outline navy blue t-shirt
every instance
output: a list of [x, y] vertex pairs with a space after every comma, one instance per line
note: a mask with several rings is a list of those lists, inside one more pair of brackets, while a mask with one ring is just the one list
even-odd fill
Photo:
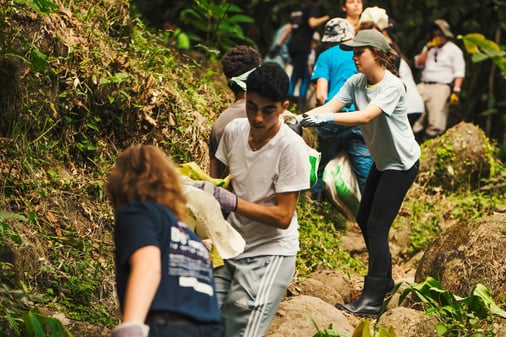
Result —
[[114, 235], [116, 271], [116, 283], [120, 306], [122, 313], [127, 280], [130, 272], [129, 259], [136, 250], [145, 246], [152, 245], [159, 247], [161, 252], [162, 270], [161, 282], [151, 305], [150, 312], [162, 311], [182, 314], [200, 322], [220, 322], [221, 318], [216, 296], [211, 263], [208, 250], [194, 232], [178, 221], [172, 212], [165, 207], [153, 202], [132, 202], [121, 207], [116, 214]]

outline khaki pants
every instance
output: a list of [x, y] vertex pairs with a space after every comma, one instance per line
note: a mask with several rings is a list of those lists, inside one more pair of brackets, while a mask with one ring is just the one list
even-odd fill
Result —
[[430, 137], [434, 137], [441, 134], [446, 130], [449, 107], [449, 97], [451, 93], [451, 89], [449, 85], [440, 83], [419, 83], [417, 86], [420, 94], [424, 101], [426, 110], [415, 123], [413, 126], [414, 133], [418, 133], [424, 130], [426, 135]]

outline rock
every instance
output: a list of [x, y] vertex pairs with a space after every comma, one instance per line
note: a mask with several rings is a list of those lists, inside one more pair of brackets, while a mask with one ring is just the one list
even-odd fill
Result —
[[[316, 297], [302, 295], [289, 298], [281, 303], [269, 329], [265, 337], [312, 337], [318, 332], [314, 324], [321, 330], [327, 329], [332, 323], [332, 329], [344, 336], [351, 336], [354, 328], [348, 321], [342, 313], [332, 305]], [[315, 323], [311, 322], [313, 318]]]
[[415, 275], [415, 282], [421, 282], [430, 276], [440, 281], [444, 289], [463, 297], [468, 297], [472, 289], [479, 282], [487, 287], [496, 302], [506, 297], [506, 271], [504, 258], [506, 254], [506, 214], [499, 213], [478, 220], [455, 224], [448, 228], [437, 237], [428, 248], [421, 260]]
[[340, 303], [351, 300], [351, 283], [349, 277], [345, 275], [342, 271], [328, 270], [315, 271], [307, 278], [299, 282], [298, 286], [301, 290], [301, 293], [305, 295], [317, 297], [330, 304], [334, 305], [339, 302]]
[[420, 185], [427, 186], [431, 188], [438, 187], [446, 191], [453, 191], [477, 187], [481, 179], [490, 177], [493, 157], [493, 148], [485, 134], [480, 128], [473, 124], [462, 122], [449, 129], [442, 135], [425, 143], [422, 147], [422, 153], [420, 163], [420, 169], [417, 181]]
[[398, 307], [386, 312], [380, 317], [378, 325], [386, 328], [393, 327], [397, 337], [410, 337], [414, 336], [437, 337], [435, 326], [438, 321], [436, 317], [428, 315], [421, 311], [403, 307]]
[[351, 228], [345, 232], [341, 238], [341, 242], [340, 249], [348, 252], [351, 254], [362, 254], [367, 253], [367, 249], [360, 229], [357, 224], [353, 224]]

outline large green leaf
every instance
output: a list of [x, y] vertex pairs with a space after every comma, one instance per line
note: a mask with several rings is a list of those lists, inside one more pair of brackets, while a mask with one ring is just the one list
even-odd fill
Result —
[[28, 335], [28, 337], [72, 337], [72, 335], [63, 325], [58, 319], [31, 312], [28, 312], [23, 315], [23, 318]]
[[504, 49], [504, 47], [499, 45], [493, 41], [487, 39], [483, 34], [477, 33], [471, 33], [459, 37], [464, 43], [465, 48], [468, 53], [471, 54], [471, 58], [473, 62], [480, 62], [489, 59], [491, 59], [501, 71], [504, 77], [506, 74], [506, 52]]
[[[479, 297], [491, 312], [493, 314], [500, 317], [505, 318], [506, 318], [506, 311], [502, 310], [494, 301], [488, 289], [482, 284], [476, 284], [473, 289], [470, 296], [474, 296]], [[470, 309], [474, 309], [476, 308], [472, 308]]]

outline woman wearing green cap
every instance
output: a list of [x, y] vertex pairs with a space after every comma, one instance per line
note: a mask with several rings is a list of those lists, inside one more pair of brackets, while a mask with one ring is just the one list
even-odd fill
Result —
[[[349, 304], [336, 304], [337, 308], [356, 315], [375, 316], [380, 315], [385, 295], [392, 290], [394, 283], [392, 276], [392, 264], [388, 238], [390, 229], [406, 194], [416, 177], [418, 170], [420, 147], [416, 141], [408, 120], [404, 85], [399, 78], [394, 62], [396, 54], [382, 34], [375, 30], [362, 30], [352, 40], [341, 44], [341, 48], [354, 51], [353, 59], [359, 73], [349, 78], [339, 92], [327, 103], [305, 113], [300, 123], [305, 127], [316, 126], [326, 123], [332, 123], [349, 126], [360, 125], [364, 139], [370, 151], [374, 161], [366, 181], [356, 219], [361, 229], [369, 255], [368, 272], [364, 280], [364, 287], [360, 298]], [[353, 103], [358, 111], [348, 112], [340, 112], [343, 108]]]

